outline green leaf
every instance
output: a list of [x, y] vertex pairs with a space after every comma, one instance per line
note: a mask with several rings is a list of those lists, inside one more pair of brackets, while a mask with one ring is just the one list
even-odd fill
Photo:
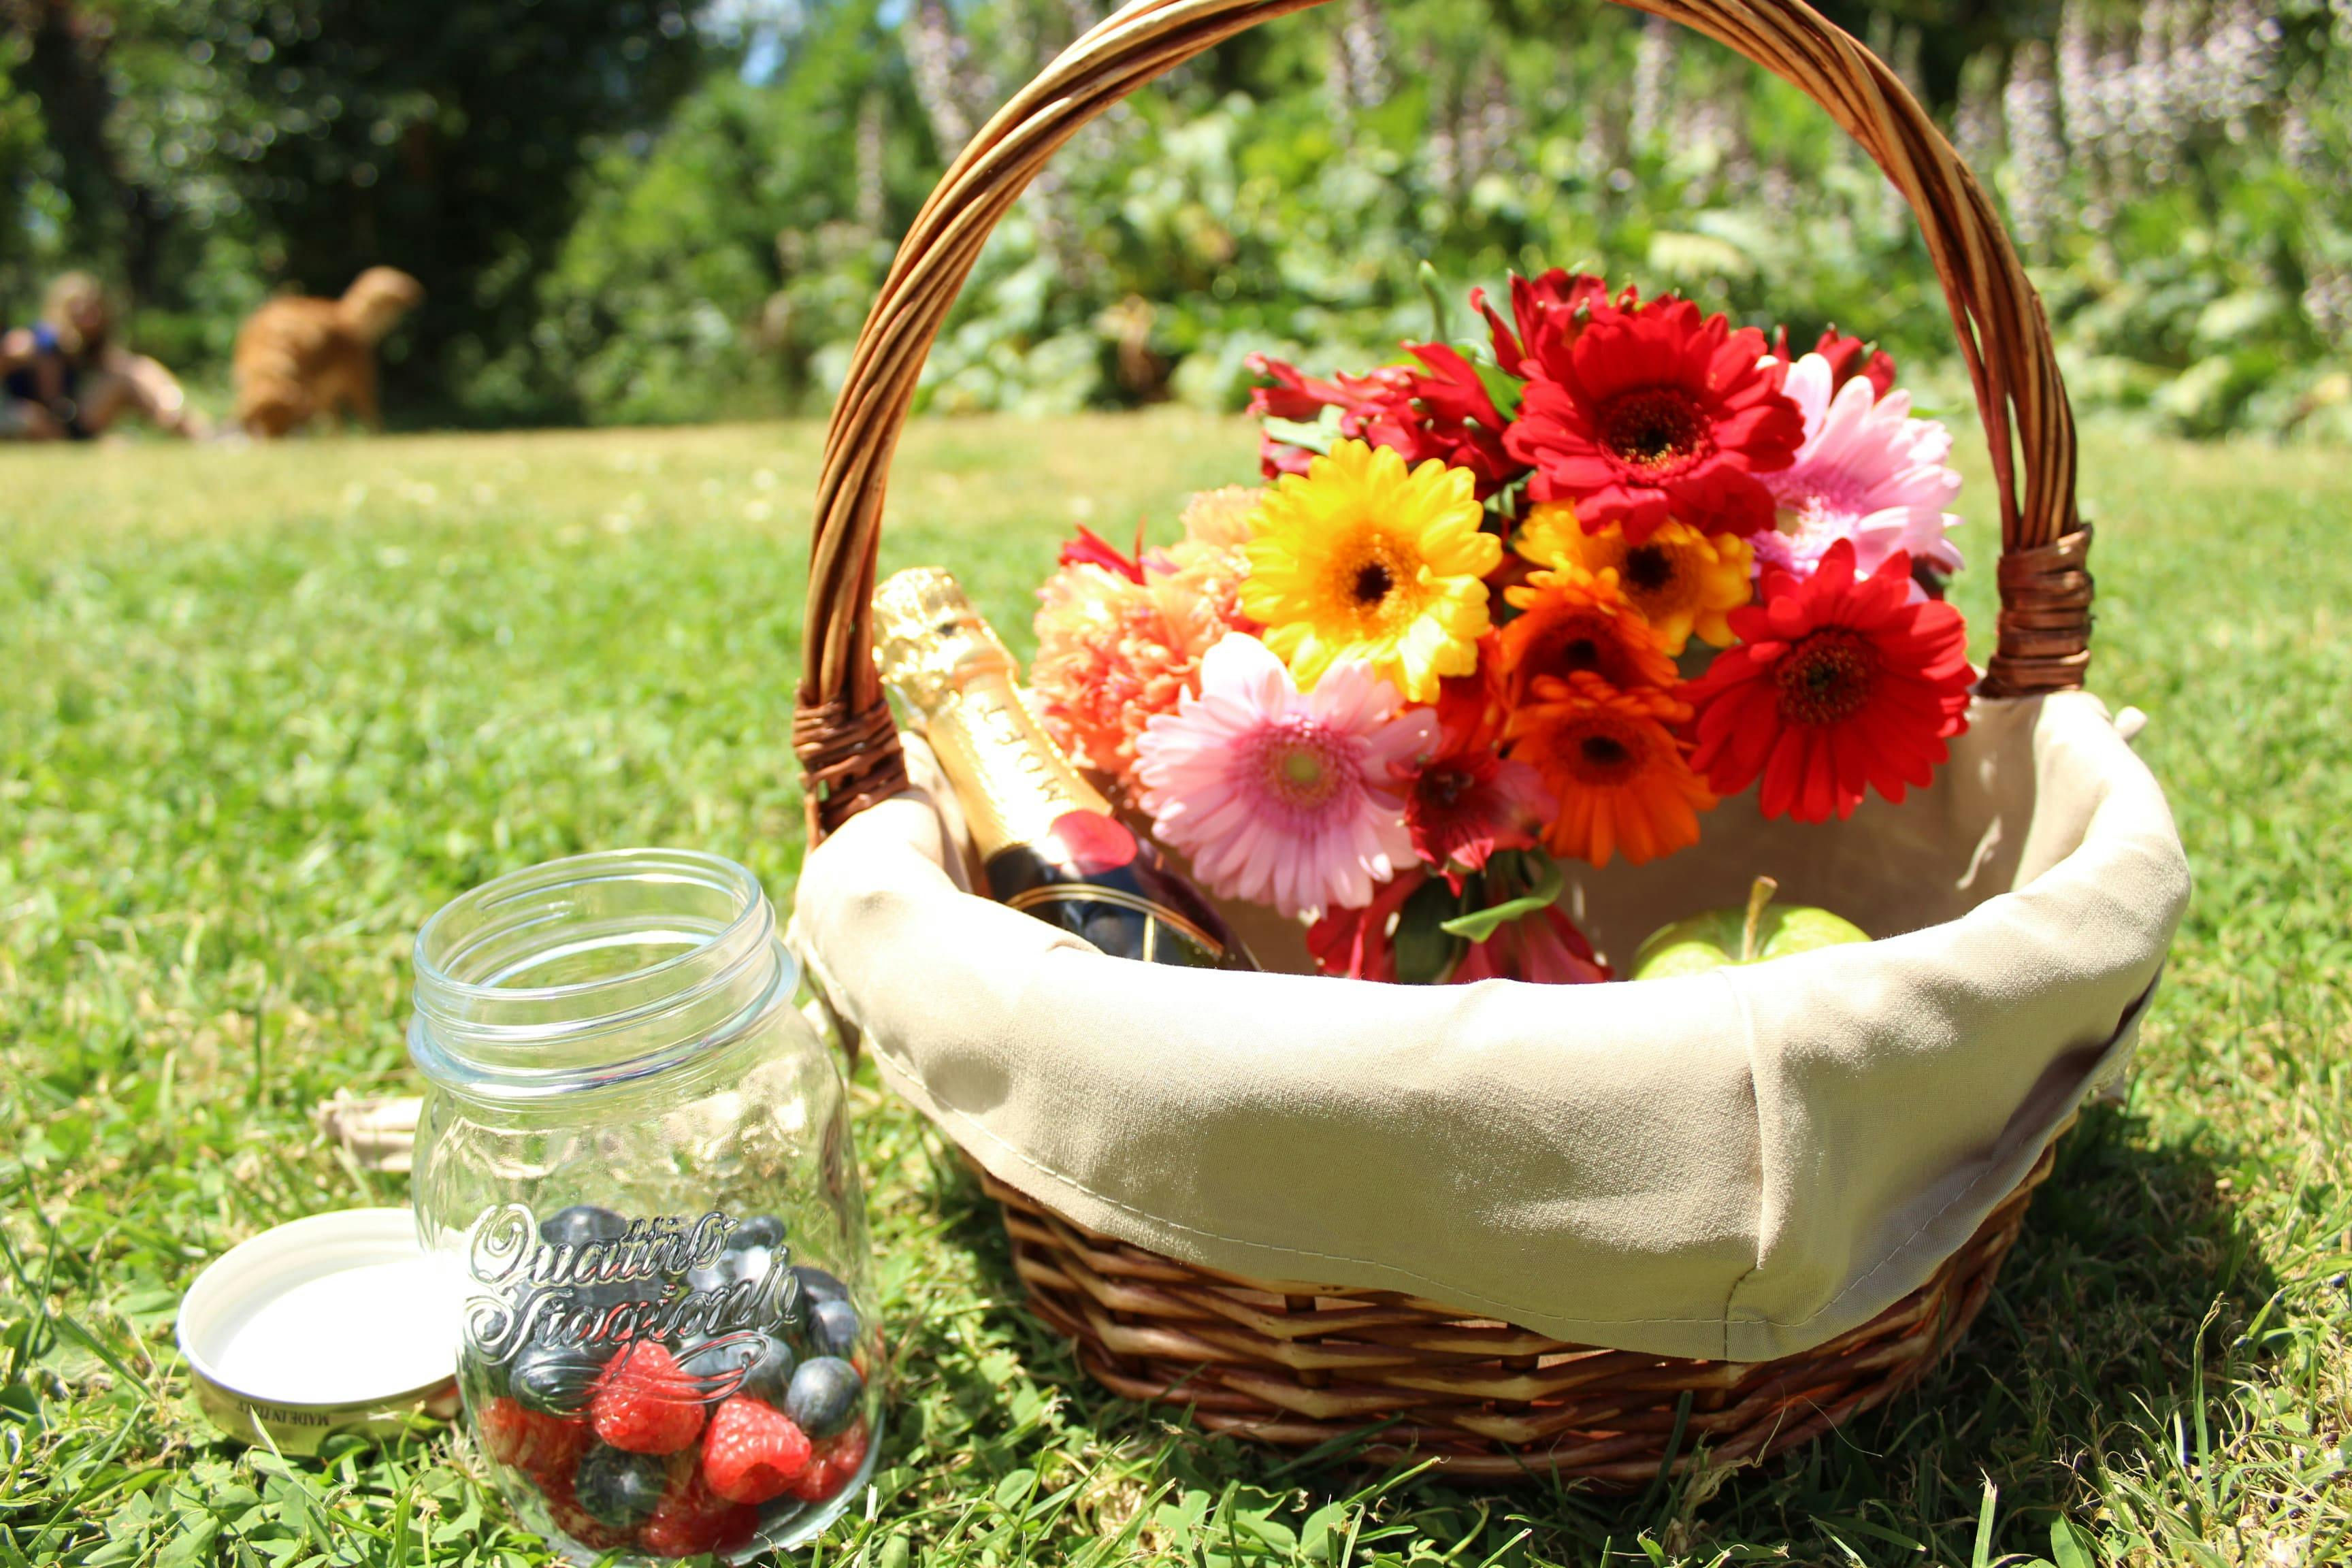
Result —
[[1336, 423], [1318, 422], [1311, 424], [1269, 416], [1261, 421], [1265, 433], [1273, 438], [1319, 455], [1328, 455], [1339, 435]]
[[1993, 1559], [1993, 1543], [1998, 1492], [1997, 1488], [1988, 1476], [1985, 1482], [1970, 1568], [1989, 1568]]
[[1497, 904], [1443, 921], [1441, 930], [1474, 943], [1486, 942], [1502, 925], [1545, 910], [1555, 902], [1565, 887], [1563, 873], [1549, 856], [1534, 855], [1528, 858], [1537, 864], [1534, 884], [1528, 892]]
[[999, 1508], [1009, 1510], [1017, 1510], [1024, 1504], [1035, 1485], [1036, 1476], [1033, 1469], [1022, 1468], [1006, 1474], [994, 1489], [994, 1500]]
[[1334, 1501], [1326, 1503], [1308, 1515], [1297, 1532], [1307, 1562], [1319, 1564], [1331, 1563], [1347, 1531], [1349, 1510], [1344, 1502]]
[[68, 1337], [74, 1339], [106, 1365], [134, 1385], [151, 1399], [154, 1398], [154, 1392], [145, 1380], [92, 1331], [68, 1314], [60, 1313], [54, 1319], [59, 1330]]
[[1398, 979], [1402, 984], [1439, 984], [1459, 958], [1461, 944], [1448, 929], [1449, 916], [1459, 908], [1459, 899], [1442, 879], [1433, 878], [1405, 900], [1393, 941]]
[[1517, 419], [1523, 389], [1523, 383], [1494, 363], [1492, 345], [1481, 342], [1475, 345], [1477, 352], [1465, 353], [1506, 422]]
[[205, 1517], [173, 1535], [157, 1559], [157, 1568], [190, 1568], [211, 1560], [211, 1547], [219, 1531], [219, 1521], [215, 1518]]
[[2052, 1554], [2057, 1568], [2096, 1568], [2095, 1558], [2073, 1526], [2062, 1518], [2053, 1520], [2051, 1528]]

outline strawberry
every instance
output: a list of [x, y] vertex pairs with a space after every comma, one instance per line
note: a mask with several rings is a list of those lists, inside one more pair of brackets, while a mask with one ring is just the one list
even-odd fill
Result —
[[720, 1496], [740, 1503], [760, 1504], [782, 1495], [810, 1464], [811, 1440], [791, 1418], [758, 1399], [739, 1395], [727, 1400], [713, 1413], [703, 1446], [702, 1470], [711, 1489]]
[[565, 1420], [528, 1408], [507, 1397], [492, 1398], [478, 1415], [478, 1431], [488, 1457], [537, 1478], [551, 1474], [568, 1475], [591, 1439], [584, 1423]]
[[750, 1542], [760, 1518], [756, 1508], [719, 1496], [709, 1487], [700, 1466], [688, 1456], [681, 1456], [673, 1462], [669, 1485], [659, 1503], [637, 1531], [635, 1542], [640, 1548], [657, 1556], [674, 1558], [733, 1551]]
[[856, 1476], [867, 1456], [868, 1434], [863, 1420], [845, 1432], [815, 1445], [809, 1463], [789, 1488], [793, 1495], [807, 1502], [821, 1502], [833, 1497]]
[[590, 1404], [590, 1419], [597, 1436], [611, 1447], [632, 1453], [666, 1455], [686, 1448], [701, 1431], [706, 1415], [694, 1384], [678, 1368], [669, 1352], [656, 1342], [632, 1343], [600, 1377]]

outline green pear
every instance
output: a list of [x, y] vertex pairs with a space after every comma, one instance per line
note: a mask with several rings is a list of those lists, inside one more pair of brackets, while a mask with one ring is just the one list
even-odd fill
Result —
[[1756, 963], [1826, 946], [1871, 941], [1868, 935], [1850, 921], [1822, 909], [1800, 906], [1768, 907], [1779, 886], [1773, 878], [1756, 878], [1747, 907], [1709, 910], [1671, 923], [1652, 933], [1635, 952], [1629, 978], [1637, 981], [1694, 974], [1727, 965]]

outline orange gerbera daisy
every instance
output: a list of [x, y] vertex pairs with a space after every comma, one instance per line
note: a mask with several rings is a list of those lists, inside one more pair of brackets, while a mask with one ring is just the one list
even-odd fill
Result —
[[1581, 858], [1599, 867], [1621, 851], [1630, 864], [1639, 865], [1687, 847], [1700, 836], [1696, 813], [1713, 808], [1717, 799], [1690, 770], [1682, 743], [1666, 726], [1686, 721], [1692, 710], [1664, 691], [1653, 689], [1616, 689], [1591, 671], [1579, 671], [1563, 679], [1546, 678], [1537, 684], [1534, 701], [1511, 715], [1512, 756], [1532, 763], [1559, 797], [1559, 812], [1546, 834], [1547, 846], [1556, 854]]
[[1733, 642], [1726, 613], [1749, 602], [1753, 552], [1748, 541], [1730, 535], [1709, 536], [1675, 520], [1664, 523], [1641, 544], [1630, 543], [1622, 528], [1612, 524], [1596, 533], [1585, 531], [1569, 504], [1552, 501], [1534, 506], [1517, 546], [1521, 556], [1549, 567], [1580, 566], [1592, 573], [1614, 568], [1629, 604], [1646, 620], [1666, 656], [1679, 655], [1693, 634], [1719, 647]]
[[1676, 668], [1660, 648], [1654, 633], [1628, 600], [1616, 570], [1591, 572], [1574, 565], [1534, 574], [1526, 584], [1505, 590], [1507, 602], [1525, 612], [1504, 626], [1499, 635], [1500, 667], [1506, 705], [1514, 709], [1529, 700], [1537, 681], [1563, 679], [1580, 672], [1592, 673], [1614, 688], [1670, 687], [1676, 681]]

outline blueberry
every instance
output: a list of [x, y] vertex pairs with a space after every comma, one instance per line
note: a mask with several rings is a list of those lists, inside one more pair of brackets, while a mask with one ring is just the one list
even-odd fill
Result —
[[772, 1248], [784, 1241], [787, 1231], [782, 1221], [773, 1215], [758, 1215], [742, 1221], [730, 1233], [725, 1245], [728, 1251], [740, 1251], [755, 1247]]
[[667, 1489], [668, 1460], [664, 1456], [631, 1454], [599, 1443], [590, 1447], [581, 1459], [574, 1476], [574, 1493], [579, 1505], [597, 1521], [615, 1530], [629, 1530], [650, 1515]]
[[845, 1300], [818, 1300], [810, 1311], [809, 1340], [817, 1355], [845, 1357], [855, 1350], [859, 1326], [857, 1315], [852, 1304]]
[[792, 1349], [781, 1339], [772, 1335], [761, 1334], [756, 1356], [751, 1361], [740, 1390], [773, 1405], [781, 1405], [785, 1399], [794, 1373], [796, 1359]]
[[618, 1242], [625, 1237], [629, 1222], [614, 1212], [592, 1205], [575, 1205], [559, 1211], [541, 1223], [540, 1231], [542, 1240], [551, 1246], [579, 1247], [593, 1242]]
[[573, 1286], [571, 1305], [576, 1310], [593, 1310], [601, 1317], [620, 1305], [660, 1300], [667, 1292], [659, 1279], [636, 1279], [597, 1282]]
[[781, 1406], [796, 1359], [791, 1348], [776, 1337], [744, 1329], [718, 1333], [693, 1332], [676, 1341], [676, 1360], [691, 1377], [716, 1378], [740, 1368], [742, 1375], [738, 1391]]
[[586, 1349], [535, 1343], [520, 1352], [508, 1370], [507, 1381], [513, 1398], [527, 1409], [557, 1415], [571, 1415], [581, 1411], [609, 1352], [601, 1357]]
[[698, 1291], [717, 1290], [746, 1280], [756, 1281], [765, 1277], [772, 1268], [773, 1254], [766, 1246], [754, 1246], [743, 1249], [724, 1251], [713, 1263], [689, 1271], [686, 1277], [689, 1289]]
[[863, 1378], [848, 1362], [834, 1357], [820, 1357], [803, 1363], [792, 1376], [785, 1400], [784, 1411], [811, 1438], [827, 1437], [845, 1428], [856, 1415], [863, 1393]]
[[799, 1280], [801, 1292], [812, 1300], [845, 1300], [848, 1297], [847, 1288], [838, 1278], [821, 1268], [807, 1265], [794, 1266], [793, 1272]]

